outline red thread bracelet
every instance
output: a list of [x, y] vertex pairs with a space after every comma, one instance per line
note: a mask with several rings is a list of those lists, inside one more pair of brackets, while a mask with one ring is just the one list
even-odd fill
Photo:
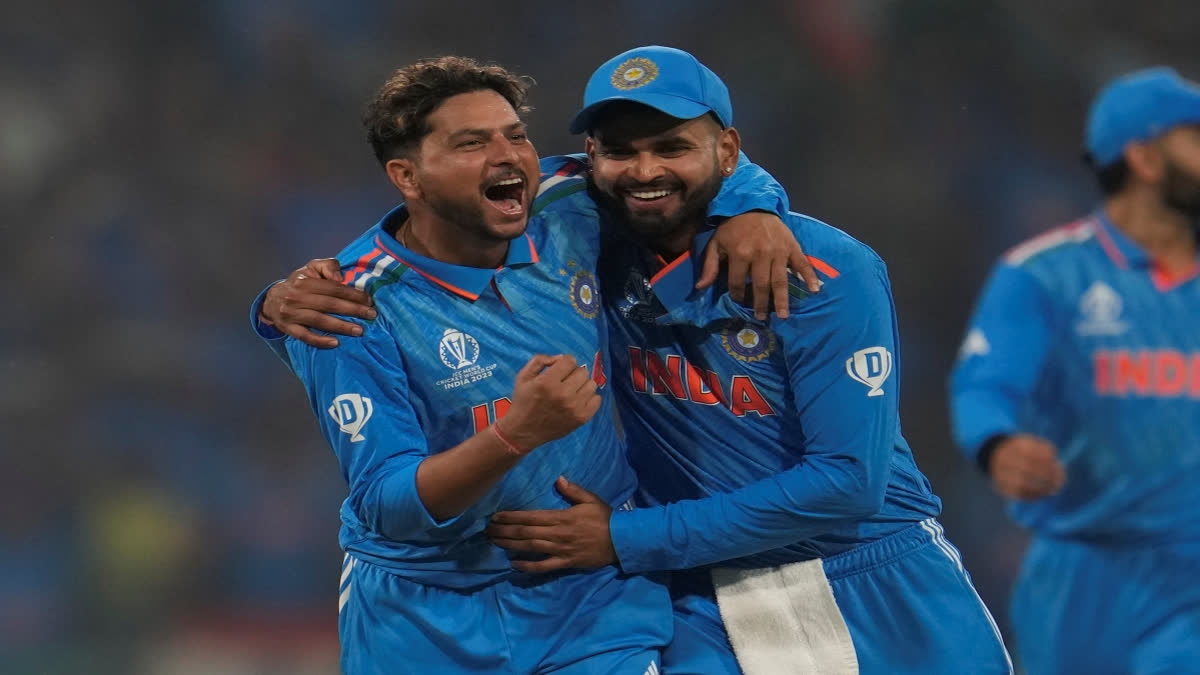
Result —
[[500, 432], [498, 428], [498, 424], [493, 424], [489, 427], [508, 451], [514, 455], [523, 457], [527, 452], [521, 449], [513, 443]]

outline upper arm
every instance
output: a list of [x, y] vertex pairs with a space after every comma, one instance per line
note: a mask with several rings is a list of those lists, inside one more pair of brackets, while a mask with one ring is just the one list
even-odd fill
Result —
[[951, 377], [951, 409], [956, 440], [969, 455], [974, 454], [981, 443], [994, 434], [1015, 431], [1017, 410], [1037, 386], [1045, 363], [1054, 329], [1054, 308], [1042, 284], [1023, 267], [1002, 263], [995, 268], [984, 287], [972, 316]]
[[750, 161], [744, 153], [739, 153], [739, 160], [734, 173], [723, 181], [719, 193], [709, 205], [708, 215], [710, 219], [726, 218], [751, 211], [763, 211], [776, 213], [782, 219], [786, 219], [789, 208], [787, 193], [774, 177], [764, 169]]
[[828, 281], [821, 293], [796, 301], [790, 319], [775, 323], [784, 345], [795, 408], [799, 416], [807, 462], [822, 462], [827, 470], [837, 471], [847, 483], [846, 490], [859, 490], [866, 506], [881, 500], [887, 482], [891, 456], [899, 426], [898, 334], [889, 283], [883, 262], [864, 251], [852, 250], [838, 262], [837, 277]]
[[415, 472], [416, 466], [430, 453], [412, 401], [403, 359], [395, 342], [380, 320], [365, 324], [362, 338], [344, 338], [337, 349], [317, 349], [288, 338], [288, 350], [303, 382], [323, 434], [335, 453], [350, 490], [350, 502], [361, 519], [379, 531], [403, 527], [403, 523], [381, 522], [374, 508], [378, 485], [398, 472]]

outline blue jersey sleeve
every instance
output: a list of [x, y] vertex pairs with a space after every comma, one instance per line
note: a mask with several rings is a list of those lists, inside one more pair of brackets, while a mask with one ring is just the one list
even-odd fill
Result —
[[416, 471], [421, 461], [431, 453], [411, 402], [404, 360], [382, 317], [371, 323], [356, 321], [365, 327], [363, 337], [343, 339], [338, 349], [326, 350], [314, 348], [288, 337], [286, 343], [295, 372], [303, 382], [322, 431], [336, 455], [349, 489], [348, 505], [364, 526], [394, 541], [418, 541], [439, 528], [453, 525], [457, 520], [436, 521], [423, 504], [416, 490]]
[[286, 346], [286, 335], [279, 331], [273, 326], [261, 323], [258, 319], [267, 293], [279, 280], [265, 287], [254, 300], [250, 308], [250, 319], [252, 329], [258, 337], [264, 341], [271, 350], [291, 368], [291, 359]]
[[794, 414], [798, 417], [800, 437], [792, 448], [800, 460], [787, 470], [725, 494], [613, 514], [610, 524], [613, 541], [623, 568], [626, 572], [686, 568], [729, 560], [769, 550], [829, 532], [837, 526], [875, 513], [881, 508], [890, 473], [890, 459], [899, 426], [898, 374], [893, 372], [897, 345], [897, 329], [889, 284], [883, 262], [865, 250], [853, 251], [850, 263], [833, 278], [827, 278], [822, 293], [793, 301], [792, 317], [772, 325], [785, 350]]
[[708, 216], [709, 220], [718, 220], [753, 211], [762, 211], [775, 213], [782, 219], [786, 219], [789, 208], [789, 201], [785, 190], [766, 170], [751, 162], [745, 153], [739, 153], [739, 160], [734, 173], [724, 180], [718, 194], [709, 205]]
[[995, 268], [984, 288], [969, 326], [950, 380], [951, 415], [954, 437], [961, 450], [970, 458], [975, 459], [983, 443], [993, 435], [1017, 432], [1019, 411], [1034, 390], [1048, 353], [1054, 313], [1046, 290], [1026, 269], [1010, 264], [1001, 264]]

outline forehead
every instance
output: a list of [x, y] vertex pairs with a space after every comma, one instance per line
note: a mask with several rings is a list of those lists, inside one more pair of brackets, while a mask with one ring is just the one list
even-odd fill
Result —
[[427, 118], [432, 134], [451, 134], [463, 129], [485, 129], [506, 127], [521, 122], [520, 118], [510, 103], [496, 91], [489, 89], [455, 95], [442, 102]]

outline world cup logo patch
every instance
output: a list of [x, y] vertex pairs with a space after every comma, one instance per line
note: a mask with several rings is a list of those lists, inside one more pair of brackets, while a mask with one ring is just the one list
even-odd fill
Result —
[[724, 329], [721, 334], [722, 345], [727, 352], [738, 360], [746, 362], [756, 362], [767, 357], [773, 352], [775, 344], [775, 335], [763, 328], [747, 325]]
[[453, 370], [458, 370], [473, 365], [479, 358], [479, 344], [472, 336], [456, 329], [451, 328], [445, 330], [439, 344], [439, 357], [445, 365]]
[[578, 313], [587, 318], [595, 318], [599, 313], [599, 294], [596, 279], [589, 271], [581, 270], [575, 274], [570, 285], [571, 302]]
[[622, 90], [634, 89], [650, 83], [658, 76], [658, 66], [652, 61], [642, 57], [638, 57], [623, 62], [615, 70], [611, 79], [611, 84], [616, 88]]

